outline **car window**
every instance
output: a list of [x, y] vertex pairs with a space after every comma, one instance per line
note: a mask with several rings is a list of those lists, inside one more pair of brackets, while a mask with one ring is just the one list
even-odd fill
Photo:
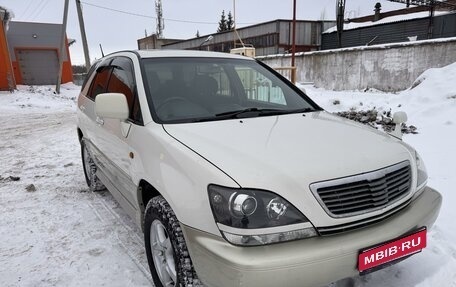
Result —
[[236, 66], [235, 68], [243, 86], [245, 93], [250, 101], [257, 101], [271, 103], [286, 106], [287, 104], [282, 88], [278, 86], [274, 86], [273, 82], [263, 74], [256, 70], [250, 69], [240, 66]]
[[94, 100], [97, 95], [101, 93], [105, 93], [107, 91], [107, 87], [110, 75], [111, 75], [111, 68], [108, 66], [98, 67], [97, 69], [95, 77], [92, 82], [89, 93], [88, 93], [87, 97], [88, 97], [93, 100]]
[[90, 69], [85, 78], [82, 86], [81, 93], [86, 96], [87, 96], [88, 93], [93, 79], [96, 73], [96, 69], [98, 62], [94, 64], [93, 64]]
[[143, 60], [145, 85], [148, 89], [147, 95], [152, 115], [157, 122], [164, 123], [179, 123], [183, 122], [221, 120], [229, 118], [229, 113], [236, 117], [238, 111], [245, 112], [242, 117], [251, 117], [319, 110], [320, 108], [295, 87], [279, 78], [271, 69], [255, 61], [249, 60], [217, 58], [195, 58], [152, 58]]
[[130, 116], [129, 117], [133, 122], [140, 123], [142, 122], [142, 118], [140, 106], [137, 93], [136, 84], [134, 76], [133, 63], [129, 58], [125, 57], [117, 57], [112, 61], [111, 65], [112, 69], [112, 73], [109, 82], [107, 92], [114, 93], [121, 93], [126, 96], [130, 112]]

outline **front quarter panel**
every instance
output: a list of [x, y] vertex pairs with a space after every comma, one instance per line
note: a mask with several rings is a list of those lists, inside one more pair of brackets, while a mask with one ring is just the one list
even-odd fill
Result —
[[215, 223], [209, 202], [207, 188], [208, 184], [213, 183], [230, 187], [239, 187], [236, 182], [219, 169], [202, 157], [166, 133], [161, 125], [152, 122], [145, 127], [144, 134], [137, 134], [138, 139], [131, 139], [140, 160], [136, 160], [132, 168], [133, 181], [138, 184], [142, 178], [155, 187], [171, 206], [180, 222], [194, 228], [217, 235], [221, 235]]

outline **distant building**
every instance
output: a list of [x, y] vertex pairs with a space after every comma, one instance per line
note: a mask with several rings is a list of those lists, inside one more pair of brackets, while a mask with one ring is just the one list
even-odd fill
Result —
[[140, 50], [157, 49], [161, 49], [163, 45], [170, 44], [183, 40], [179, 39], [170, 39], [158, 38], [156, 34], [151, 34], [153, 35], [147, 36], [145, 37], [137, 40], [138, 48]]
[[10, 21], [6, 31], [5, 20], [2, 25], [0, 32], [0, 52], [2, 59], [0, 66], [0, 89], [7, 90], [15, 89], [16, 84], [35, 85], [56, 84], [59, 71], [59, 55], [63, 54], [63, 64], [62, 83], [73, 81], [71, 62], [68, 46], [68, 41], [66, 38], [66, 49], [60, 51], [61, 42], [60, 37], [63, 25], [59, 24], [20, 22]]
[[[456, 11], [453, 11], [452, 4], [456, 10], [456, 0], [450, 0], [446, 2], [449, 7], [437, 7], [433, 18], [431, 19], [428, 7], [418, 6], [381, 13], [379, 11], [375, 14], [352, 19], [348, 19], [344, 25], [344, 30], [342, 34], [342, 48], [403, 42], [421, 40], [451, 37], [456, 37]], [[333, 49], [339, 48], [338, 34], [336, 28], [331, 28], [323, 32], [322, 39], [322, 50]]]
[[[256, 55], [258, 56], [291, 52], [292, 44], [292, 20], [278, 20], [258, 24], [237, 29], [237, 33], [245, 45], [253, 45], [256, 49]], [[233, 48], [240, 46], [240, 42], [238, 37], [234, 31], [227, 31], [185, 40], [176, 41], [168, 44], [165, 43], [155, 46], [160, 49], [206, 50], [224, 52], [228, 52]], [[299, 52], [319, 50], [321, 45], [321, 33], [327, 29], [335, 25], [335, 21], [314, 21], [298, 20], [296, 23], [296, 51]], [[145, 39], [139, 39], [138, 46], [140, 41]]]

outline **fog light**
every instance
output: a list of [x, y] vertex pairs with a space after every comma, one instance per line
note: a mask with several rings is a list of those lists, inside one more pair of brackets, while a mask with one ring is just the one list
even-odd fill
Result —
[[252, 214], [256, 211], [257, 207], [257, 201], [254, 197], [244, 194], [234, 194], [233, 197], [231, 205], [231, 209], [234, 215], [240, 217], [253, 215]]
[[280, 198], [276, 197], [269, 202], [266, 208], [268, 217], [273, 220], [279, 220], [281, 216], [285, 214], [287, 210], [287, 206]]

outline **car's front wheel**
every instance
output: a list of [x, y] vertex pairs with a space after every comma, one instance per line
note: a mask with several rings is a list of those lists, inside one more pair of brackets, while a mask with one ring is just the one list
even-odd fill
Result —
[[159, 287], [170, 286], [202, 286], [198, 279], [191, 260], [180, 225], [172, 209], [162, 196], [157, 196], [150, 200], [146, 207], [145, 216], [145, 223], [144, 230], [146, 251], [149, 265], [155, 286]]

